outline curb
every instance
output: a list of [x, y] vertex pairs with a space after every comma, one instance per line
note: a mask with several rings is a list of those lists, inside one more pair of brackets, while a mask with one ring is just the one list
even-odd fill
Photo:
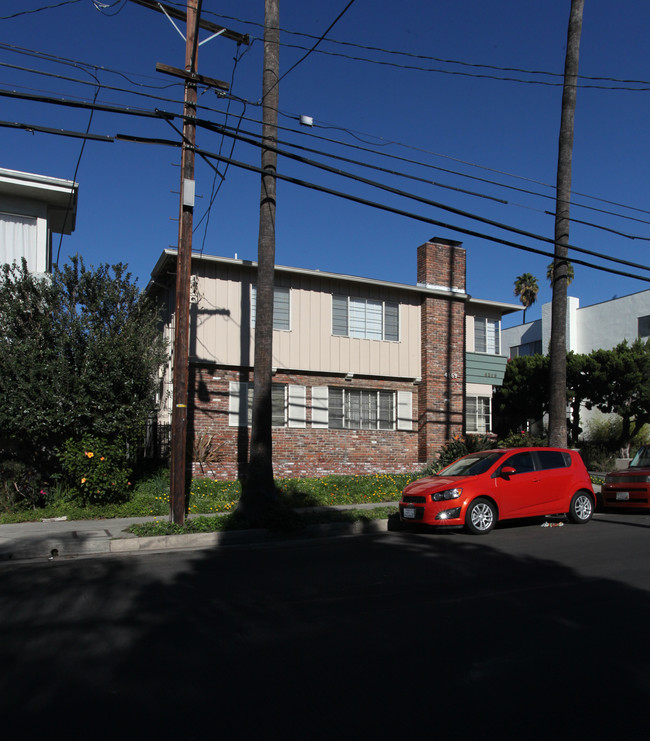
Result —
[[111, 553], [153, 552], [163, 550], [176, 550], [274, 542], [300, 539], [306, 537], [314, 538], [365, 534], [373, 532], [382, 532], [388, 530], [388, 519], [365, 522], [361, 521], [323, 524], [309, 526], [303, 531], [293, 534], [279, 534], [263, 529], [206, 533], [143, 537], [123, 539], [112, 539], [109, 543]]
[[0, 537], [0, 564], [30, 559], [40, 559], [55, 560], [86, 555], [129, 554], [222, 547], [293, 541], [307, 538], [340, 537], [388, 531], [388, 519], [366, 521], [342, 522], [312, 525], [296, 533], [278, 533], [264, 529], [238, 530], [233, 531], [140, 537], [129, 534], [121, 537], [111, 537], [105, 529], [87, 530], [81, 535], [76, 532], [46, 536], [17, 542], [8, 542], [3, 549]]

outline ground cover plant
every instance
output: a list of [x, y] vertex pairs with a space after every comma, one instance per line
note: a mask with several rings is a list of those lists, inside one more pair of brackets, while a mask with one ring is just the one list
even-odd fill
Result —
[[[65, 489], [60, 487], [51, 492], [49, 503], [45, 506], [16, 511], [0, 502], [0, 523], [24, 522], [56, 517], [66, 517], [70, 519], [94, 519], [126, 517], [168, 516], [170, 510], [169, 499], [169, 474], [165, 468], [138, 479], [134, 479], [131, 498], [127, 502], [106, 504], [88, 503], [85, 507], [75, 498], [70, 498]], [[405, 485], [422, 474], [399, 475], [381, 474], [362, 476], [328, 476], [321, 478], [289, 479], [276, 479], [280, 504], [291, 510], [296, 509], [348, 505], [371, 505], [398, 501]], [[221, 481], [198, 478], [192, 481], [187, 511], [190, 516], [200, 515], [233, 514], [242, 490], [238, 481]]]

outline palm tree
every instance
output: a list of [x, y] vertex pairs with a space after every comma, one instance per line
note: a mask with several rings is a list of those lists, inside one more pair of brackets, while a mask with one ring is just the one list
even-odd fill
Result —
[[[574, 277], [574, 269], [571, 263], [567, 261], [566, 264], [566, 280], [567, 286], [573, 281]], [[556, 263], [552, 262], [548, 264], [546, 276], [550, 284], [553, 288], [554, 278], [554, 272], [555, 264]]]
[[524, 306], [523, 319], [522, 323], [525, 323], [526, 310], [536, 302], [539, 289], [537, 278], [530, 273], [527, 272], [517, 277], [514, 286], [514, 295], [519, 297], [522, 304]]
[[548, 441], [551, 446], [566, 447], [567, 439], [566, 406], [567, 402], [566, 339], [567, 288], [569, 263], [567, 259], [569, 238], [572, 161], [579, 56], [584, 0], [571, 0], [571, 4], [566, 49], [562, 106], [558, 150], [558, 161], [556, 189], [555, 244], [554, 255], [552, 309], [550, 348], [550, 396]]
[[262, 111], [263, 123], [263, 143], [270, 147], [262, 149], [262, 168], [258, 246], [257, 293], [255, 330], [254, 385], [249, 460], [237, 512], [246, 514], [252, 522], [264, 517], [264, 513], [276, 500], [272, 458], [272, 359], [276, 200], [277, 132], [279, 77], [279, 43], [280, 39], [279, 0], [265, 0], [264, 58]]

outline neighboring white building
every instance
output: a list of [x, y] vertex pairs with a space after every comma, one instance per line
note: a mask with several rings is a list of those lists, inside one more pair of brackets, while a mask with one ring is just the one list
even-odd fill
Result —
[[52, 263], [52, 233], [71, 234], [75, 229], [78, 192], [78, 185], [72, 181], [0, 168], [0, 264], [20, 262], [23, 257], [27, 260], [28, 269], [33, 273], [51, 273]]
[[[587, 354], [597, 349], [611, 349], [624, 340], [631, 342], [638, 338], [646, 339], [650, 338], [650, 289], [580, 308], [577, 297], [567, 297], [567, 350], [580, 354]], [[547, 355], [549, 346], [551, 329], [551, 302], [542, 305], [542, 318], [534, 321], [501, 330], [502, 344], [501, 353], [510, 358], [538, 353]]]
[[[567, 297], [567, 350], [580, 354], [588, 354], [597, 349], [612, 349], [624, 340], [630, 343], [637, 339], [650, 339], [650, 289], [580, 308], [577, 297]], [[542, 319], [501, 330], [502, 344], [501, 353], [510, 358], [538, 353], [548, 354], [551, 329], [551, 302], [542, 305]], [[602, 416], [597, 410], [588, 410], [583, 407], [581, 411], [581, 424], [586, 429], [589, 422]]]

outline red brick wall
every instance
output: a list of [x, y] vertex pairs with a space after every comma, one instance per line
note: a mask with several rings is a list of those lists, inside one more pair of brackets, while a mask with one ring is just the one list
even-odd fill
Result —
[[418, 248], [418, 282], [449, 290], [449, 295], [426, 297], [423, 302], [421, 318], [422, 338], [421, 352], [422, 362], [422, 381], [419, 392], [419, 405], [420, 413], [418, 419], [419, 441], [418, 453], [420, 462], [427, 462], [431, 460], [439, 448], [463, 430], [465, 362], [465, 309], [464, 300], [458, 296], [458, 291], [465, 291], [466, 252], [458, 242], [428, 242]]
[[[273, 376], [273, 382], [306, 386], [307, 418], [305, 428], [273, 427], [274, 475], [279, 478], [300, 477], [315, 477], [333, 474], [407, 473], [419, 470], [417, 421], [418, 398], [417, 387], [408, 382], [356, 378], [349, 382], [338, 376], [332, 377], [278, 373]], [[221, 459], [213, 465], [203, 465], [195, 460], [193, 469], [195, 474], [226, 480], [233, 480], [244, 474], [248, 451], [249, 428], [229, 427], [229, 382], [234, 381], [253, 383], [253, 374], [238, 371], [192, 366], [192, 379], [196, 400], [193, 416], [194, 441], [199, 441], [202, 435], [210, 435], [221, 454]], [[311, 427], [311, 390], [312, 386], [339, 386], [350, 388], [405, 390], [413, 393], [413, 430], [339, 430]]]
[[[417, 249], [417, 281], [442, 291], [423, 297], [421, 316], [421, 382], [418, 387], [411, 382], [356, 378], [348, 382], [339, 376], [276, 373], [274, 382], [306, 386], [307, 419], [305, 428], [273, 427], [274, 476], [279, 477], [313, 477], [331, 474], [360, 474], [413, 472], [429, 462], [441, 446], [463, 430], [465, 361], [465, 287], [466, 253], [458, 241], [432, 240]], [[229, 480], [244, 476], [248, 452], [249, 429], [229, 426], [229, 383], [233, 381], [253, 383], [252, 372], [212, 367], [192, 366], [195, 405], [191, 410], [195, 444], [212, 435], [213, 447], [218, 450], [219, 458], [213, 465], [203, 464], [195, 458], [194, 474]], [[311, 389], [315, 386], [339, 386], [354, 388], [403, 390], [412, 392], [413, 429], [409, 431], [397, 430], [336, 430], [311, 427]]]

